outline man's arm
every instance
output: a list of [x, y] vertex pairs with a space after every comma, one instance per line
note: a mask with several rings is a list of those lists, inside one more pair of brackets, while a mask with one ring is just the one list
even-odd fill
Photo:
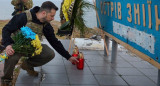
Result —
[[43, 30], [44, 34], [48, 41], [55, 50], [64, 57], [72, 63], [78, 64], [77, 63], [79, 62], [76, 58], [71, 56], [68, 52], [69, 51], [66, 51], [62, 44], [55, 36], [53, 28], [49, 23], [47, 26], [46, 24], [46, 26]]
[[55, 36], [53, 28], [50, 24], [48, 24], [44, 27], [43, 31], [44, 35], [48, 41], [51, 45], [57, 52], [68, 60], [71, 56], [68, 52], [69, 51], [66, 51], [62, 44]]
[[2, 42], [5, 47], [9, 45], [14, 43], [14, 42], [11, 37], [11, 34], [19, 29], [26, 24], [27, 20], [26, 15], [24, 12], [23, 14], [19, 14], [15, 16], [10, 20], [8, 24], [6, 24], [2, 30]]

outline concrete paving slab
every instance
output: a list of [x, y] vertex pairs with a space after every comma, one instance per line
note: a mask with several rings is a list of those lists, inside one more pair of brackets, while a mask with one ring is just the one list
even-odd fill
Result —
[[90, 67], [91, 70], [94, 75], [118, 75], [118, 73], [115, 73], [117, 72], [113, 70], [111, 66], [103, 67], [97, 67], [93, 66], [95, 67]]
[[112, 67], [130, 67], [128, 68], [135, 67], [133, 66], [129, 63], [125, 61], [115, 61], [115, 63], [112, 63]]
[[48, 74], [66, 74], [66, 71], [64, 66], [60, 66], [56, 65], [57, 66], [51, 65], [49, 66], [42, 66], [42, 69], [43, 73]]
[[114, 68], [114, 69], [118, 74], [123, 75], [134, 75], [132, 76], [137, 75], [145, 75], [138, 70], [139, 69], [133, 68]]
[[69, 84], [68, 77], [68, 75], [66, 74], [57, 74], [53, 73], [51, 74], [47, 74], [46, 73], [45, 78], [42, 82], [44, 84]]
[[132, 85], [135, 86], [156, 86], [156, 84], [148, 78], [145, 76], [122, 76], [123, 79], [124, 77], [124, 79], [128, 84], [132, 86]]
[[119, 76], [111, 75], [95, 75], [96, 78], [100, 84], [101, 85], [103, 86], [104, 84], [104, 86], [107, 85], [109, 86], [120, 85], [124, 86], [128, 84]]
[[73, 86], [98, 86], [96, 85], [70, 85]]
[[141, 71], [144, 75], [149, 76], [158, 76], [158, 70], [154, 70], [151, 68], [142, 68], [137, 70]]
[[105, 59], [101, 56], [97, 54], [93, 55], [89, 55], [85, 54], [85, 56], [84, 54], [85, 60], [92, 61], [94, 60], [99, 61], [100, 60], [101, 61]]
[[[50, 66], [54, 66], [52, 65], [57, 66], [64, 66], [64, 63], [62, 59], [59, 60], [59, 59], [54, 60], [56, 59], [52, 60], [48, 63], [45, 65]], [[57, 56], [56, 57], [57, 59]]]
[[73, 75], [77, 76], [75, 75], [93, 75], [89, 67], [85, 66], [83, 70], [78, 70], [77, 67], [73, 66], [66, 66], [67, 74]]
[[[108, 57], [104, 56], [104, 52], [103, 51], [85, 50], [81, 50], [79, 51], [84, 53], [85, 62], [84, 69], [82, 70], [78, 70], [75, 65], [74, 65], [68, 61], [56, 52], [55, 51], [56, 55], [54, 59], [45, 65], [39, 68], [43, 68], [41, 69], [36, 69], [40, 72], [40, 76], [36, 78], [36, 77], [27, 76], [29, 75], [24, 71], [22, 69], [21, 72], [19, 76], [17, 81], [16, 86], [62, 86], [156, 86], [157, 80], [156, 75], [157, 77], [157, 70], [155, 67], [140, 59], [139, 58], [122, 51], [118, 51], [118, 55], [116, 59], [115, 63], [111, 63], [111, 56], [109, 55]], [[69, 41], [65, 40], [61, 41], [64, 45], [66, 49], [68, 49]], [[154, 74], [152, 76], [152, 73], [156, 73]]]
[[75, 84], [88, 85], [98, 85], [98, 83], [94, 76], [95, 75], [75, 75], [69, 74], [71, 75], [68, 75], [70, 83], [70, 84], [74, 85]]
[[100, 61], [101, 60], [95, 61], [97, 60], [90, 61], [86, 60], [86, 62], [88, 65], [89, 66], [100, 66], [104, 67], [110, 65], [110, 63], [104, 60]]
[[70, 85], [66, 85], [54, 84], [42, 84], [39, 86], [72, 86]]
[[129, 62], [130, 64], [137, 68], [151, 68], [150, 64], [146, 64], [146, 61], [140, 61], [136, 62]]
[[[0, 77], [2, 77], [4, 75], [3, 71], [4, 67], [4, 63], [2, 61], [0, 64]], [[0, 79], [0, 84], [1, 82], [1, 78]]]
[[153, 83], [157, 83], [157, 78], [159, 77], [155, 76], [146, 76], [153, 81], [155, 82]]

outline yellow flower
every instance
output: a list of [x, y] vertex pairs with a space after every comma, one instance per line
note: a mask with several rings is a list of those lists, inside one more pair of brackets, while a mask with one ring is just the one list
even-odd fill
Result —
[[37, 34], [35, 40], [32, 40], [31, 43], [33, 46], [34, 47], [36, 48], [35, 52], [32, 54], [32, 56], [37, 55], [38, 55], [42, 52], [42, 48], [41, 43]]
[[0, 61], [3, 61], [4, 59], [8, 59], [8, 56], [4, 55], [0, 55]]
[[34, 54], [33, 52], [32, 56], [36, 55]]
[[62, 6], [62, 10], [65, 18], [67, 22], [69, 20], [68, 15], [68, 13], [67, 13], [71, 4], [74, 0], [64, 0], [64, 2]]

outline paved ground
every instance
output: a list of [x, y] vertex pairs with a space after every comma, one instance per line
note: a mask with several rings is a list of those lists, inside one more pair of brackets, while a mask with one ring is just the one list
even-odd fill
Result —
[[[0, 65], [0, 77], [4, 76], [3, 75], [4, 64], [1, 62]], [[0, 80], [1, 81], [1, 78]], [[1, 83], [2, 82], [0, 82], [0, 83]]]
[[[37, 67], [36, 70], [40, 72], [38, 77], [32, 77], [27, 74], [26, 71], [21, 70], [21, 72], [17, 80], [16, 85], [17, 86], [156, 86], [158, 73], [158, 69], [151, 65], [147, 62], [142, 60], [138, 57], [127, 54], [125, 51], [119, 51], [115, 63], [111, 63], [111, 56], [108, 57], [104, 56], [104, 51], [95, 51], [85, 50], [81, 50], [79, 51], [84, 53], [85, 61], [85, 65], [84, 70], [78, 70], [74, 64], [73, 66], [70, 62], [63, 58], [57, 53], [54, 59], [45, 65], [41, 67]], [[66, 41], [62, 41], [62, 42], [66, 48], [69, 44], [69, 41], [64, 40]]]

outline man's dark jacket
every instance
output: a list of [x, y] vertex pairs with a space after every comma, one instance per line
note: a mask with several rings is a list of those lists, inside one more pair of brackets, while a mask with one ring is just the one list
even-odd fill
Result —
[[[23, 13], [16, 15], [11, 19], [7, 25], [6, 24], [2, 31], [2, 41], [4, 46], [6, 47], [6, 46], [14, 43], [14, 42], [11, 37], [11, 33], [15, 32], [16, 31], [27, 24], [27, 18], [26, 13]], [[65, 50], [62, 44], [55, 36], [53, 28], [50, 23], [46, 23], [48, 24], [43, 27], [43, 31], [44, 35], [53, 48], [60, 54], [68, 60], [71, 56], [68, 52], [68, 51]], [[37, 19], [36, 14], [39, 10], [41, 8], [37, 6], [32, 9], [30, 11], [32, 15], [32, 22], [39, 24], [45, 25], [43, 24], [45, 23], [42, 23]]]

